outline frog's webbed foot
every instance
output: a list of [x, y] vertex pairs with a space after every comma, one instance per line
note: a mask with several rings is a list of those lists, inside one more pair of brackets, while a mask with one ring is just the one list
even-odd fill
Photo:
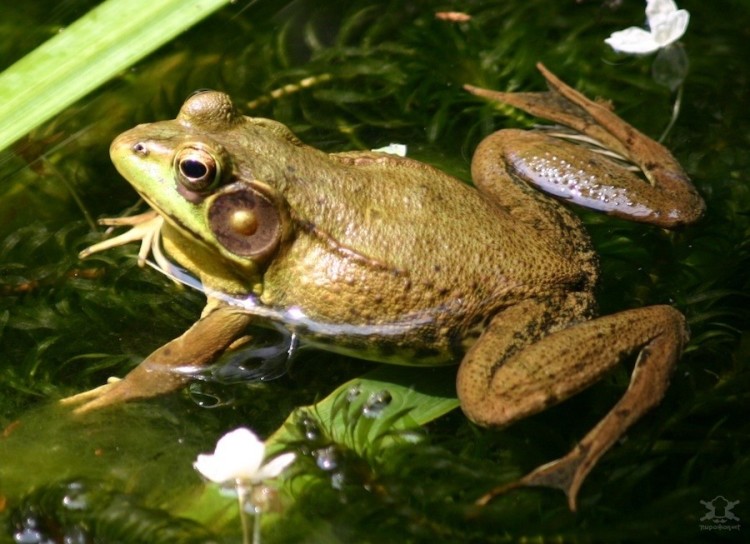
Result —
[[[546, 192], [575, 203], [634, 221], [646, 222], [667, 228], [672, 228], [697, 221], [703, 213], [705, 204], [678, 162], [665, 147], [642, 133], [616, 115], [608, 104], [592, 101], [560, 80], [542, 65], [538, 66], [550, 86], [549, 92], [501, 92], [465, 85], [466, 90], [478, 96], [508, 104], [541, 118], [547, 119], [573, 129], [582, 140], [595, 144], [594, 148], [574, 144], [575, 136], [558, 134], [557, 138], [537, 132], [535, 140], [511, 130], [505, 137], [502, 130], [487, 139], [495, 138], [497, 147], [506, 149], [505, 156], [512, 169], [527, 182]], [[612, 157], [621, 158], [635, 166], [644, 177], [637, 175]]]
[[628, 355], [638, 354], [628, 389], [611, 411], [588, 433], [570, 453], [558, 460], [538, 468], [519, 480], [492, 490], [478, 501], [480, 505], [511, 489], [524, 486], [547, 486], [561, 489], [566, 493], [571, 510], [576, 510], [577, 494], [584, 480], [600, 458], [640, 417], [660, 401], [668, 387], [669, 377], [687, 339], [684, 316], [670, 306], [654, 306], [630, 310], [563, 328], [540, 338], [528, 338], [528, 330], [535, 330], [534, 324], [549, 318], [547, 305], [531, 300], [510, 308], [497, 315], [460, 364], [457, 386], [463, 409], [470, 419], [485, 426], [501, 427], [547, 408], [577, 393], [595, 382]]
[[582, 441], [573, 450], [564, 457], [538, 467], [528, 474], [518, 480], [498, 486], [486, 493], [474, 503], [479, 506], [484, 506], [497, 497], [513, 490], [525, 487], [543, 487], [559, 489], [564, 492], [568, 500], [568, 505], [571, 511], [577, 511], [577, 496], [583, 481], [598, 459], [598, 457], [588, 457]]
[[179, 376], [174, 369], [171, 374], [167, 376], [164, 370], [159, 371], [165, 375], [151, 374], [144, 367], [139, 366], [130, 373], [123, 379], [113, 377], [108, 379], [107, 383], [95, 388], [60, 400], [61, 405], [73, 407], [73, 413], [80, 414], [129, 401], [162, 395], [170, 393], [180, 388], [187, 382], [188, 376]]
[[144, 213], [133, 216], [118, 218], [106, 218], [98, 220], [99, 224], [113, 227], [130, 226], [129, 230], [119, 235], [90, 246], [79, 253], [79, 258], [83, 259], [94, 253], [129, 243], [140, 241], [141, 245], [138, 254], [138, 265], [143, 267], [163, 224], [163, 218], [154, 211], [149, 211]]
[[[110, 377], [105, 384], [89, 390], [64, 398], [59, 401], [62, 406], [75, 406], [79, 405], [76, 411], [80, 408], [84, 408], [88, 403], [95, 400], [106, 396], [107, 391], [113, 388], [114, 384], [118, 383], [121, 379], [114, 377]], [[83, 409], [82, 412], [88, 411]]]
[[186, 385], [194, 373], [218, 359], [236, 340], [244, 335], [247, 327], [253, 320], [253, 316], [228, 306], [218, 306], [206, 314], [182, 335], [156, 350], [122, 380], [112, 381], [104, 386], [61, 400], [63, 404], [76, 406], [74, 413], [82, 413], [127, 401], [153, 397], [173, 392]]

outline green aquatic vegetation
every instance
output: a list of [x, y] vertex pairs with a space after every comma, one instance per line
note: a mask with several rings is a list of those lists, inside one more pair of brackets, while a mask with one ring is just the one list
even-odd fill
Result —
[[[7, 437], [0, 444], [0, 493], [7, 536], [22, 513], [42, 507], [51, 520], [66, 518], [59, 498], [73, 482], [82, 482], [98, 499], [84, 521], [107, 542], [154, 534], [167, 525], [197, 541], [228, 541], [240, 535], [235, 503], [204, 487], [190, 466], [198, 452], [209, 451], [224, 432], [243, 424], [270, 438], [297, 406], [311, 406], [345, 384], [374, 367], [325, 353], [306, 353], [285, 376], [273, 382], [249, 385], [200, 383], [184, 394], [109, 412], [87, 423], [68, 422], [59, 411], [35, 418], [34, 406], [101, 383], [110, 375], [123, 375], [153, 349], [181, 333], [201, 311], [201, 296], [135, 264], [135, 248], [120, 248], [79, 262], [76, 253], [102, 237], [86, 219], [123, 214], [137, 199], [108, 163], [107, 147], [115, 134], [140, 122], [173, 117], [186, 95], [198, 87], [225, 89], [253, 115], [275, 118], [291, 127], [305, 142], [327, 150], [378, 148], [393, 141], [408, 144], [408, 153], [468, 180], [468, 160], [478, 140], [499, 126], [530, 126], [532, 119], [482, 103], [461, 92], [463, 82], [509, 90], [542, 89], [532, 65], [540, 59], [586, 94], [610, 97], [621, 115], [654, 137], [669, 123], [674, 95], [651, 79], [651, 60], [618, 57], [602, 41], [612, 32], [643, 21], [643, 3], [555, 2], [490, 2], [451, 7], [471, 12], [471, 22], [455, 24], [434, 19], [435, 2], [356, 2], [244, 3], [218, 12], [94, 94], [38, 128], [0, 157], [0, 408]], [[681, 113], [666, 142], [690, 173], [709, 205], [704, 222], [675, 235], [582, 212], [602, 261], [601, 312], [657, 303], [672, 303], [687, 314], [693, 335], [664, 402], [604, 458], [583, 489], [579, 514], [571, 515], [556, 492], [526, 490], [501, 498], [478, 512], [472, 503], [482, 492], [566, 451], [617, 400], [628, 380], [627, 369], [557, 408], [501, 431], [478, 430], [457, 411], [421, 427], [421, 432], [389, 430], [390, 420], [362, 418], [340, 406], [329, 418], [323, 411], [317, 442], [305, 438], [304, 417], [280, 445], [302, 454], [302, 466], [281, 489], [280, 511], [264, 520], [265, 542], [438, 541], [496, 542], [535, 538], [590, 541], [699, 540], [718, 536], [699, 529], [705, 502], [720, 494], [741, 503], [735, 511], [744, 522], [750, 476], [747, 464], [748, 320], [750, 207], [747, 96], [750, 71], [737, 21], [748, 15], [742, 2], [727, 2], [725, 13], [685, 0], [693, 20], [682, 40], [690, 57]], [[341, 478], [320, 468], [312, 452], [322, 449], [336, 455]], [[31, 475], [11, 480], [18, 457], [38, 458]], [[2, 26], [4, 46], [24, 39], [20, 24]], [[314, 84], [267, 100], [272, 91], [309, 78]], [[448, 372], [432, 378], [450, 391], [453, 376]], [[175, 475], [169, 482], [153, 477], [159, 472]], [[139, 465], [152, 465], [154, 473], [138, 473]], [[406, 377], [410, 369], [387, 369]]]

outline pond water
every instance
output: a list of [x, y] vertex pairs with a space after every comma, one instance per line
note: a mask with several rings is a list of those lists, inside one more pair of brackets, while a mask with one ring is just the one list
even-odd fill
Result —
[[[654, 80], [654, 65], [665, 57], [619, 55], [603, 42], [614, 31], [645, 24], [644, 2], [512, 0], [475, 2], [271, 1], [236, 2], [204, 21], [0, 154], [0, 542], [240, 542], [242, 533], [236, 500], [203, 481], [191, 465], [199, 453], [212, 451], [219, 436], [241, 425], [265, 438], [275, 433], [296, 407], [310, 405], [335, 391], [330, 404], [295, 416], [274, 447], [297, 452], [294, 473], [276, 486], [262, 519], [263, 542], [502, 542], [528, 539], [572, 541], [746, 541], [750, 516], [747, 424], [750, 339], [747, 332], [750, 212], [750, 115], [750, 61], [745, 53], [750, 5], [740, 0], [713, 3], [685, 0], [678, 4], [690, 12], [690, 24], [680, 42], [690, 69], [672, 90]], [[543, 80], [534, 67], [538, 60], [586, 96], [608, 98], [626, 120], [655, 139], [668, 127], [678, 100], [678, 115], [664, 141], [688, 172], [708, 206], [699, 224], [673, 233], [577, 209], [601, 258], [600, 313], [670, 303], [686, 315], [692, 333], [665, 400], [604, 457], [581, 489], [578, 512], [571, 513], [561, 492], [525, 489], [500, 497], [480, 510], [473, 503], [483, 493], [567, 452], [607, 411], [627, 387], [631, 365], [625, 364], [597, 385], [554, 408], [502, 430], [480, 429], [452, 409], [454, 371], [391, 367], [359, 386], [356, 378], [380, 365], [315, 350], [302, 350], [285, 376], [251, 384], [232, 371], [209, 373], [182, 392], [76, 417], [56, 401], [125, 374], [155, 349], [183, 333], [199, 316], [204, 303], [201, 293], [178, 285], [153, 270], [136, 266], [137, 245], [118, 247], [81, 262], [77, 252], [105, 237], [93, 220], [141, 212], [136, 194], [111, 165], [107, 149], [114, 136], [139, 123], [174, 117], [185, 98], [198, 88], [227, 91], [246, 114], [282, 121], [308, 144], [327, 151], [380, 148], [393, 142], [406, 144], [409, 156], [430, 163], [468, 182], [472, 151], [483, 137], [502, 126], [530, 127], [535, 120], [509, 109], [490, 107], [461, 90], [465, 83], [503, 90], [543, 90]], [[95, 2], [46, 2], [0, 7], [0, 57], [5, 67], [86, 12]], [[270, 347], [279, 339], [254, 331]]]

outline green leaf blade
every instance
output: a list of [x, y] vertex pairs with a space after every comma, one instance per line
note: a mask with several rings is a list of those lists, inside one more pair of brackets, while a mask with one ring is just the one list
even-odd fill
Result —
[[224, 0], [108, 0], [90, 12], [8, 68], [0, 76], [0, 150], [4, 149], [72, 103], [229, 2]]

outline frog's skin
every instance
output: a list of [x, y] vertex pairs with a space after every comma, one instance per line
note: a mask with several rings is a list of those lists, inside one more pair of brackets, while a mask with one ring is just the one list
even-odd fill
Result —
[[[234, 346], [251, 324], [276, 322], [314, 345], [372, 360], [413, 365], [433, 365], [460, 361], [456, 388], [465, 414], [480, 426], [501, 427], [547, 408], [589, 386], [629, 355], [639, 354], [629, 389], [609, 414], [566, 456], [534, 471], [513, 485], [542, 485], [563, 488], [573, 509], [580, 484], [603, 453], [643, 414], [662, 399], [671, 372], [688, 337], [684, 316], [670, 306], [650, 306], [595, 319], [594, 289], [597, 278], [597, 257], [579, 219], [559, 202], [559, 198], [625, 218], [670, 228], [697, 221], [705, 207], [683, 170], [667, 150], [620, 119], [605, 106], [588, 100], [539, 65], [551, 88], [546, 93], [499, 93], [466, 86], [471, 93], [503, 102], [567, 126], [640, 168], [645, 180], [606, 155], [553, 133], [501, 130], [484, 139], [471, 162], [475, 189], [423, 163], [378, 152], [325, 153], [302, 144], [286, 127], [274, 121], [241, 116], [225, 94], [205, 91], [188, 99], [175, 120], [140, 125], [117, 137], [110, 150], [116, 167], [156, 212], [140, 233], [128, 233], [93, 250], [156, 234], [170, 258], [199, 278], [209, 299], [202, 316], [186, 333], [157, 350], [124, 379], [70, 399], [82, 411], [172, 391], [189, 381], [181, 366], [203, 367]], [[484, 502], [503, 489], [496, 489], [479, 501]]]

